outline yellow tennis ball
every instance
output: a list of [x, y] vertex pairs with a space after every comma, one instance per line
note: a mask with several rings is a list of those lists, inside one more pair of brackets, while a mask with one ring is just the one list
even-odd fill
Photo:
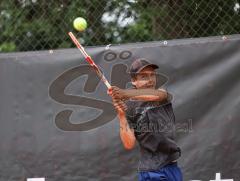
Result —
[[81, 17], [76, 18], [73, 22], [73, 25], [76, 30], [80, 31], [84, 31], [86, 29], [87, 25], [87, 23], [85, 19]]

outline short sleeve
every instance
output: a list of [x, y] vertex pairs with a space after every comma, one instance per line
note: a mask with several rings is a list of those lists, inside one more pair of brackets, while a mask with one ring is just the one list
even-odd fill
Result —
[[172, 102], [173, 96], [172, 95], [168, 90], [166, 85], [164, 85], [160, 87], [159, 86], [158, 90], [162, 90], [167, 92], [167, 101], [168, 103]]

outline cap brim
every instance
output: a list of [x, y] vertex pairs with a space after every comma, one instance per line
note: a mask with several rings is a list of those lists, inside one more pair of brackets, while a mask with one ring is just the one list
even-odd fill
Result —
[[137, 73], [144, 69], [145, 68], [149, 66], [150, 66], [155, 69], [158, 69], [160, 67], [157, 65], [153, 64], [150, 64], [146, 65], [140, 68], [137, 72]]

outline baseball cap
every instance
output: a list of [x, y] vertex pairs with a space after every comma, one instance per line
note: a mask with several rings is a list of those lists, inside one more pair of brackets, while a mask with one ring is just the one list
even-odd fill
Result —
[[130, 73], [131, 77], [133, 77], [144, 68], [148, 66], [150, 66], [154, 68], [154, 69], [158, 69], [159, 67], [160, 66], [150, 63], [147, 59], [141, 58], [140, 59], [136, 59], [131, 65], [130, 69]]

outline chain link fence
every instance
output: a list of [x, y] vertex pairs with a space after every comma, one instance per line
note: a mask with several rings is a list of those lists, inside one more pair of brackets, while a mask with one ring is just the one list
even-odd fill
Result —
[[[84, 46], [89, 46], [135, 42], [154, 41], [159, 40], [185, 38], [201, 37], [232, 34], [238, 34], [240, 27], [240, 12], [239, 14], [240, 5], [239, 0], [90, 0], [0, 0], [0, 52], [27, 51], [75, 47], [67, 35], [67, 31], [73, 31]], [[73, 21], [77, 17], [84, 17], [88, 23], [88, 28], [83, 32], [78, 32], [74, 30], [72, 25]]]

